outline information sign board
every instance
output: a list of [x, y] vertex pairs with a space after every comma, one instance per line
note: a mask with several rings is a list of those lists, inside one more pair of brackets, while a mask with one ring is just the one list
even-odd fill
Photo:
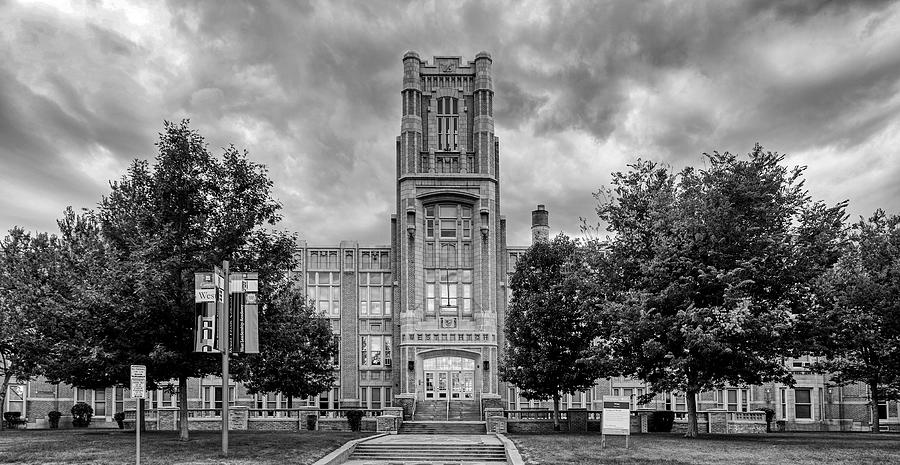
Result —
[[130, 365], [130, 394], [132, 399], [142, 399], [146, 398], [146, 366], [142, 365]]
[[603, 396], [602, 425], [602, 434], [617, 435], [630, 435], [630, 411], [631, 399], [627, 396]]

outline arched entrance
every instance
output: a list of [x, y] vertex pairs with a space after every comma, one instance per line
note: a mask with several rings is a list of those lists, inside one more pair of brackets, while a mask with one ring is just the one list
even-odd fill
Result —
[[475, 400], [475, 360], [458, 356], [440, 356], [423, 360], [423, 368], [425, 385], [424, 394], [425, 399]]
[[416, 397], [421, 400], [463, 401], [475, 401], [480, 400], [483, 381], [481, 370], [482, 356], [478, 352], [455, 348], [453, 349], [433, 349], [416, 353]]

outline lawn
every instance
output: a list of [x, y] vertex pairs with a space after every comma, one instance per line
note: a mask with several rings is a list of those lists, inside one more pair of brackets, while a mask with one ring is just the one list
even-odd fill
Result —
[[[175, 432], [147, 432], [142, 434], [142, 465], [221, 464], [237, 465], [262, 464], [310, 464], [351, 439], [362, 437], [368, 434], [327, 432], [229, 432], [229, 455], [225, 459], [221, 454], [221, 434], [217, 432], [191, 432], [191, 441], [181, 442]], [[135, 433], [115, 430], [5, 430], [0, 433], [0, 464], [112, 464], [135, 463]]]
[[631, 437], [628, 451], [624, 447], [624, 437], [607, 437], [607, 448], [600, 449], [600, 434], [507, 435], [517, 446], [528, 465], [571, 464], [577, 465], [610, 464], [764, 464], [769, 465], [820, 464], [900, 464], [900, 434], [845, 433], [778, 433], [763, 435], [737, 435], [705, 436], [691, 441], [675, 434], [636, 435]]

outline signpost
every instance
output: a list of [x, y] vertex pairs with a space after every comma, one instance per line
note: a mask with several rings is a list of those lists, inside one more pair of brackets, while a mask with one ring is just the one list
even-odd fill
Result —
[[146, 366], [142, 365], [130, 365], [130, 395], [132, 399], [138, 399], [138, 406], [136, 414], [136, 423], [135, 427], [136, 433], [136, 465], [140, 465], [140, 442], [141, 430], [143, 425], [144, 407], [144, 400], [146, 397]]
[[222, 356], [222, 451], [226, 456], [228, 452], [229, 412], [229, 353], [259, 353], [258, 332], [258, 272], [246, 272], [230, 273], [228, 261], [223, 261], [222, 268], [216, 266], [212, 272], [195, 272], [195, 297], [194, 352], [219, 352]]
[[601, 441], [601, 448], [605, 447], [606, 435], [624, 435], [626, 449], [628, 448], [630, 432], [630, 413], [631, 398], [627, 396], [603, 396], [602, 424]]

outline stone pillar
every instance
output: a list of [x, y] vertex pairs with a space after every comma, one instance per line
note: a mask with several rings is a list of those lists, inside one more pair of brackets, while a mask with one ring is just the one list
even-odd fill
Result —
[[399, 427], [398, 423], [399, 423], [400, 418], [394, 415], [382, 415], [376, 417], [376, 432], [380, 433], [385, 432], [392, 434], [397, 434]]
[[486, 424], [486, 429], [488, 433], [496, 433], [505, 434], [507, 431], [507, 418], [503, 415], [504, 410], [501, 408], [496, 408], [488, 407], [484, 409], [484, 413]]
[[414, 393], [405, 393], [401, 394], [395, 395], [394, 400], [394, 404], [402, 408], [403, 414], [403, 419], [408, 421], [413, 419], [413, 413], [416, 401], [416, 397]]
[[178, 429], [177, 423], [178, 411], [178, 407], [162, 407], [157, 410], [157, 429], [160, 431], [173, 431]]
[[248, 429], [249, 408], [245, 406], [233, 406], [229, 408], [228, 423], [229, 430], [233, 430], [235, 431]]
[[717, 409], [707, 411], [709, 434], [727, 434], [727, 413], [725, 410]]
[[298, 410], [298, 431], [313, 430], [318, 429], [318, 408], [314, 407], [300, 407]]
[[588, 432], [588, 413], [586, 409], [582, 408], [569, 408], [568, 412], [569, 432]]
[[504, 409], [503, 400], [499, 394], [486, 393], [482, 393], [481, 398], [483, 418], [487, 418], [487, 409], [499, 409], [501, 412], [501, 416]]

